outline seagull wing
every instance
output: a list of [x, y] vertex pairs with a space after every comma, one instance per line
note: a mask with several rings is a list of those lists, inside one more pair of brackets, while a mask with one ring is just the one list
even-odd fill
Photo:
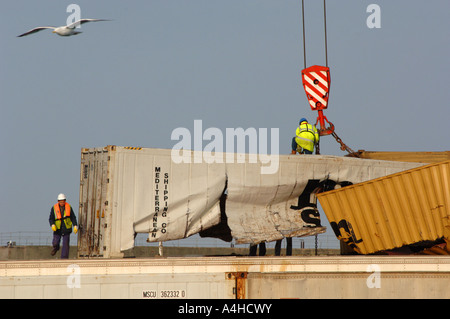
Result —
[[73, 28], [79, 25], [90, 22], [108, 21], [110, 21], [111, 20], [103, 19], [81, 19], [79, 20], [74, 22], [74, 23], [67, 25], [67, 28]]
[[37, 27], [22, 34], [17, 36], [17, 37], [21, 37], [34, 33], [38, 32], [45, 29], [55, 29], [55, 27], [46, 26], [44, 27]]

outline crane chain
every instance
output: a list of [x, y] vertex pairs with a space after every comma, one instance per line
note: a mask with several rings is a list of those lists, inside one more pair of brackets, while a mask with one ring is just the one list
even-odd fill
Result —
[[340, 145], [340, 149], [343, 151], [347, 151], [351, 157], [358, 157], [358, 153], [353, 151], [353, 150], [344, 143], [343, 143], [342, 139], [338, 137], [338, 136], [334, 131], [331, 135], [333, 136]]
[[[355, 152], [343, 142], [341, 138], [334, 132], [331, 133], [331, 134], [336, 140], [340, 145], [340, 149], [343, 151], [347, 151], [348, 152], [350, 157], [359, 157], [358, 152]], [[316, 154], [319, 155], [320, 155], [320, 146], [318, 142], [316, 145]]]

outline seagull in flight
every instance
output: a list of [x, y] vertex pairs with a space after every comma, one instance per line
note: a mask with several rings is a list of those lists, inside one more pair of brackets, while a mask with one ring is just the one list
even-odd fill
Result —
[[21, 37], [41, 31], [45, 29], [53, 29], [52, 33], [55, 33], [61, 36], [70, 36], [78, 34], [82, 32], [75, 30], [77, 26], [82, 24], [85, 23], [92, 22], [105, 21], [109, 21], [111, 20], [99, 19], [81, 19], [69, 25], [57, 27], [47, 26], [45, 26], [37, 27], [22, 34], [17, 36], [17, 37]]

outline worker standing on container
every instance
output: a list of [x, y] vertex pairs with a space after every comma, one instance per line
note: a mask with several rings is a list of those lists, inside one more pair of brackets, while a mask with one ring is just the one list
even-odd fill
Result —
[[66, 201], [66, 196], [62, 193], [57, 196], [58, 203], [52, 206], [49, 218], [49, 222], [52, 230], [53, 230], [53, 240], [52, 242], [53, 250], [50, 252], [53, 257], [59, 249], [61, 240], [62, 239], [61, 259], [67, 259], [69, 255], [70, 235], [72, 231], [72, 227], [75, 234], [76, 234], [78, 230], [77, 221], [76, 217], [70, 205]]
[[[301, 118], [299, 122], [299, 126], [296, 130], [296, 136], [292, 140], [292, 154], [296, 154], [297, 152], [301, 154], [313, 154], [314, 148], [318, 144], [319, 140], [319, 134], [317, 128], [313, 125], [309, 124], [306, 118]], [[286, 256], [292, 255], [292, 240], [291, 236], [286, 238], [287, 243], [286, 248]], [[282, 240], [277, 240], [275, 247], [275, 255], [278, 256], [281, 254], [281, 248]]]
[[318, 144], [319, 140], [319, 134], [317, 128], [313, 125], [309, 124], [306, 118], [302, 118], [299, 122], [299, 126], [296, 131], [296, 136], [292, 140], [292, 154], [296, 154], [298, 152], [302, 154], [313, 154], [314, 149], [316, 144]]

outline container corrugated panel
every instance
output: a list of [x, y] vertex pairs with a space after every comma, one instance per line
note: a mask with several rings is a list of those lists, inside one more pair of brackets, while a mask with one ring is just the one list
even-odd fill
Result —
[[420, 167], [331, 191], [318, 194], [319, 201], [337, 237], [351, 246], [359, 253], [366, 254], [387, 250], [427, 240], [435, 240], [442, 237], [450, 238], [450, 160]]
[[429, 164], [434, 163], [450, 160], [450, 151], [434, 152], [391, 152], [369, 151], [361, 150], [357, 152], [359, 158], [380, 160], [397, 161], [406, 162], [425, 163]]

